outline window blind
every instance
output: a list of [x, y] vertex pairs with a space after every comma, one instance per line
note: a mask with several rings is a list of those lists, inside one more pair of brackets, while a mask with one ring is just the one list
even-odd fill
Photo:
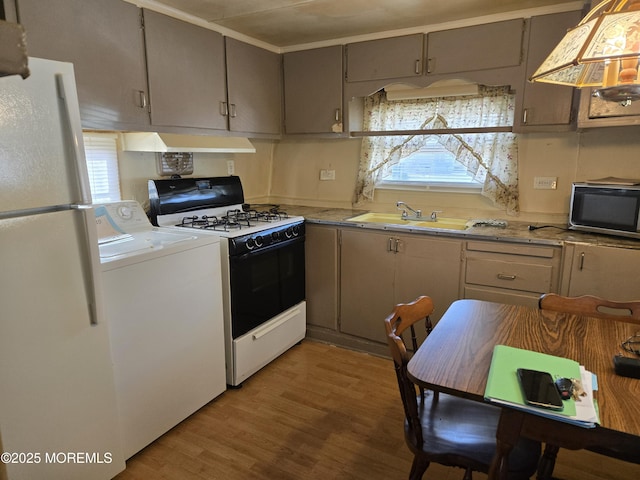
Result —
[[117, 135], [112, 133], [91, 133], [83, 133], [85, 148], [85, 153], [92, 197], [94, 203], [111, 202], [121, 200], [117, 155]]

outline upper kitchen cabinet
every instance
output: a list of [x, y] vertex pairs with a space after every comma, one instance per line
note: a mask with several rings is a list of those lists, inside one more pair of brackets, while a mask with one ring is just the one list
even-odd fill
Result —
[[229, 130], [236, 132], [273, 135], [280, 135], [282, 122], [282, 78], [281, 55], [239, 41], [226, 36], [225, 41], [226, 48], [227, 74], [228, 114]]
[[144, 14], [144, 29], [145, 33], [151, 114], [151, 121], [154, 126], [189, 127], [227, 130], [227, 119], [221, 110], [226, 101], [224, 46], [224, 39], [219, 33], [145, 9]]
[[636, 125], [640, 125], [640, 101], [635, 101], [628, 105], [613, 101], [607, 101], [593, 95], [593, 89], [585, 88], [580, 91], [580, 104], [578, 116], [578, 127], [581, 128]]
[[150, 121], [147, 106], [147, 84], [143, 32], [141, 24], [141, 10], [134, 5], [118, 0], [48, 0], [45, 6], [41, 0], [18, 0], [19, 21], [26, 28], [28, 53], [32, 56], [74, 63], [83, 128], [128, 130], [148, 127]]
[[423, 72], [423, 56], [424, 34], [419, 34], [347, 44], [346, 49], [346, 81], [351, 82], [398, 78], [416, 76], [421, 76]]
[[568, 130], [574, 127], [577, 100], [575, 90], [571, 87], [540, 83], [532, 83], [527, 80], [537, 69], [564, 36], [567, 30], [578, 24], [582, 17], [581, 11], [575, 11], [532, 17], [530, 25], [526, 72], [522, 89], [523, 93], [522, 107], [516, 114], [514, 129], [518, 131]]
[[522, 44], [525, 23], [523, 19], [511, 20], [429, 33], [427, 39], [427, 62], [426, 71], [427, 75], [462, 74], [468, 72], [517, 66], [521, 64], [523, 51]]
[[284, 86], [285, 134], [343, 134], [343, 95], [342, 91], [343, 77], [343, 58], [341, 45], [287, 53], [283, 55]]

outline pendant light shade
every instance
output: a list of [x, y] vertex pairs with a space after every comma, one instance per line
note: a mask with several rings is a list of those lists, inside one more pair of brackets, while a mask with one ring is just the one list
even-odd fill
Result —
[[568, 32], [529, 80], [536, 82], [544, 82], [577, 87], [596, 87], [595, 93], [604, 99], [628, 104], [633, 100], [640, 99], [640, 78], [638, 74], [638, 63], [640, 56], [640, 0], [604, 0], [592, 9], [579, 24]]

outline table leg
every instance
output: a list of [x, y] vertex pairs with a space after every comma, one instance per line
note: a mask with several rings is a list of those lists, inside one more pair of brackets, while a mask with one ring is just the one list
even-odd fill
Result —
[[519, 439], [521, 429], [524, 418], [524, 413], [508, 408], [503, 408], [500, 417], [496, 433], [497, 447], [489, 472], [489, 480], [507, 480], [508, 474], [508, 455]]
[[550, 444], [546, 444], [543, 455], [540, 460], [537, 472], [537, 480], [551, 480], [556, 460], [559, 447]]

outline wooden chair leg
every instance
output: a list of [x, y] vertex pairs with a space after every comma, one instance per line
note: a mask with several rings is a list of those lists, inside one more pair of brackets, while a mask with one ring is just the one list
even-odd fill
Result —
[[544, 452], [540, 459], [537, 472], [537, 480], [551, 480], [559, 448], [559, 447], [554, 445], [546, 444], [545, 447]]
[[421, 480], [430, 463], [430, 462], [426, 460], [418, 455], [415, 455], [413, 461], [409, 478], [409, 480]]

